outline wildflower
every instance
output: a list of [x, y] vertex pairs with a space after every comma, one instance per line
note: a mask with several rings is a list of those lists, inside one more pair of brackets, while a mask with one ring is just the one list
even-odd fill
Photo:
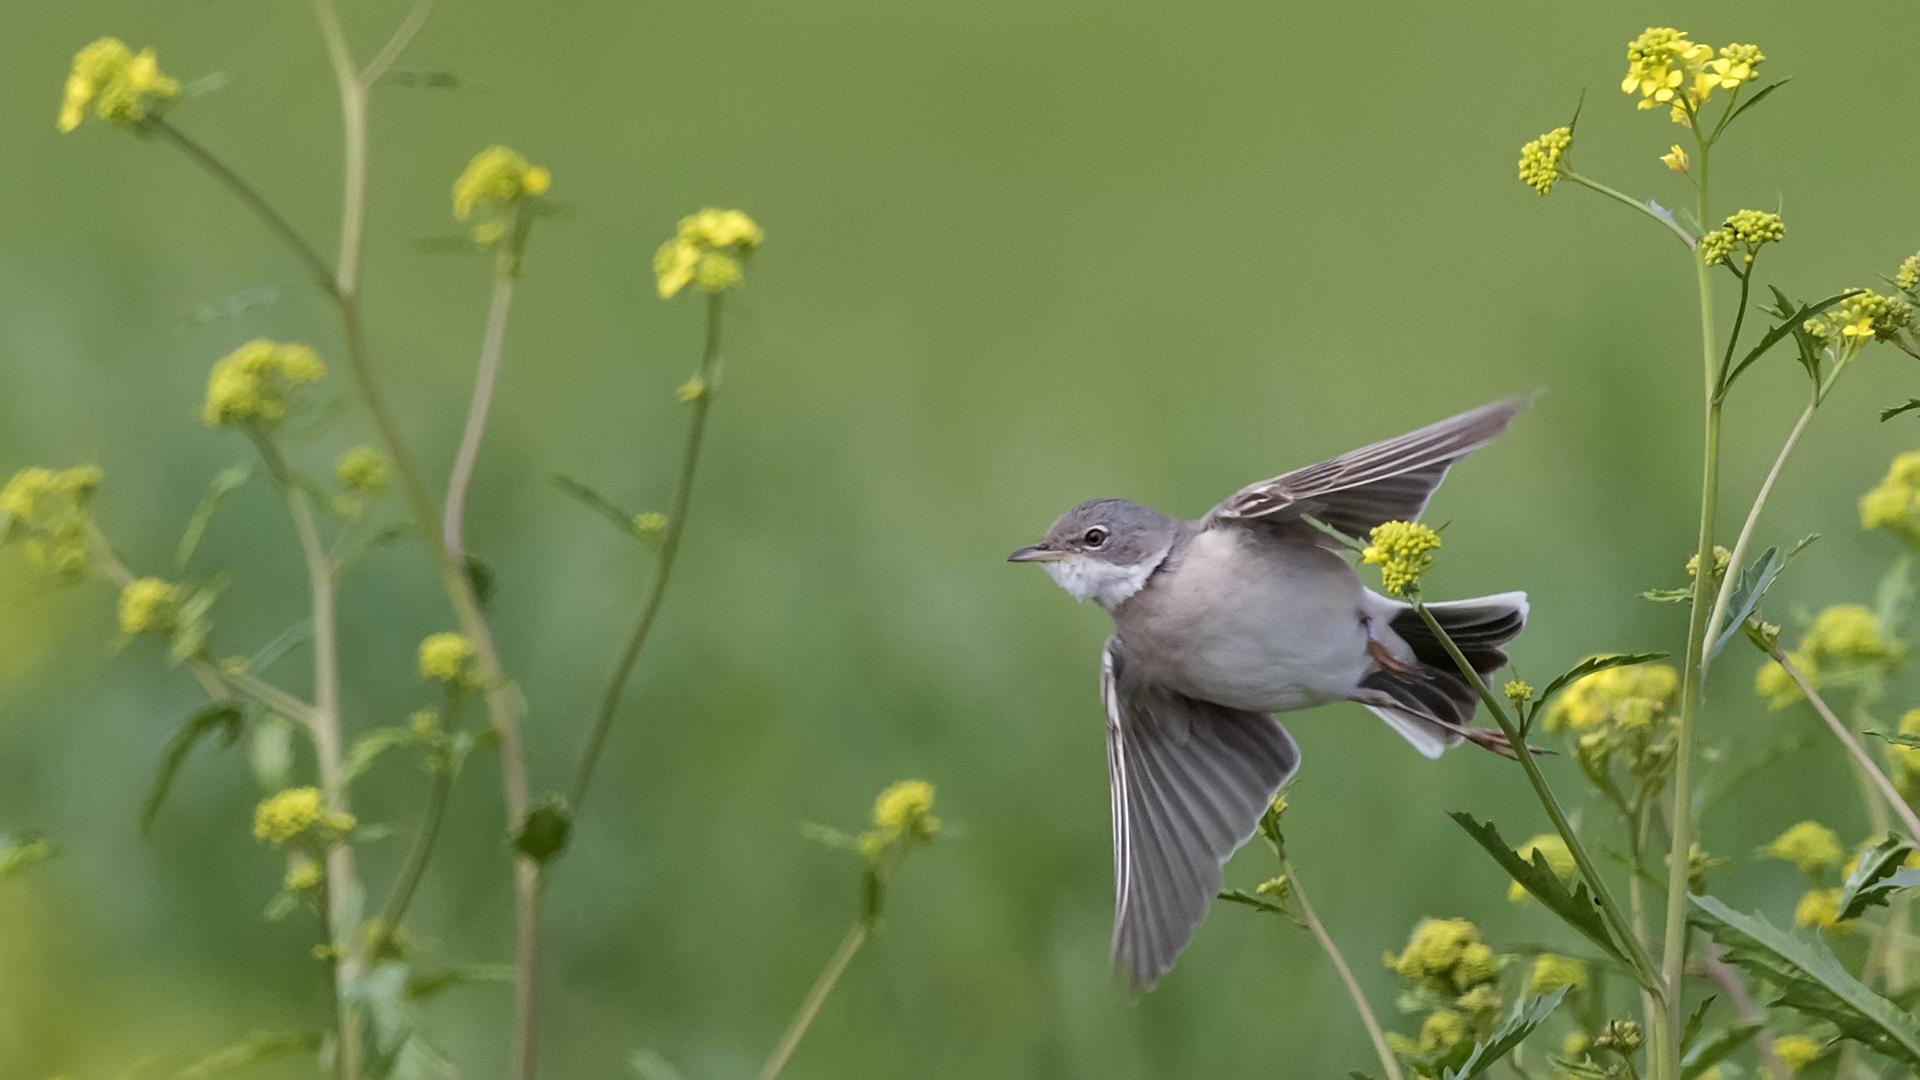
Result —
[[1270, 896], [1274, 902], [1284, 906], [1289, 896], [1291, 887], [1287, 877], [1283, 875], [1269, 879], [1256, 887], [1255, 892], [1261, 895]]
[[1707, 232], [1701, 239], [1698, 246], [1699, 256], [1706, 265], [1713, 266], [1728, 263], [1733, 249], [1733, 238], [1727, 230], [1719, 229]]
[[475, 681], [475, 662], [477, 653], [471, 641], [462, 634], [450, 632], [432, 634], [421, 641], [418, 650], [418, 666], [422, 678], [437, 680], [452, 686], [463, 686]]
[[504, 146], [496, 145], [485, 149], [475, 156], [454, 183], [452, 191], [454, 217], [461, 222], [468, 220], [476, 208], [518, 203], [545, 194], [551, 184], [551, 174], [546, 168], [530, 165], [524, 156]]
[[[1778, 661], [1769, 661], [1756, 672], [1755, 685], [1756, 693], [1767, 699], [1769, 708], [1776, 711], [1798, 702], [1803, 696], [1799, 685]], [[1794, 657], [1795, 666], [1801, 668], [1804, 675], [1812, 676], [1812, 672], [1806, 670], [1800, 658]]]
[[324, 810], [318, 789], [308, 786], [283, 790], [259, 803], [255, 811], [253, 833], [256, 839], [280, 846], [316, 827], [336, 838], [351, 830], [356, 822], [352, 815]]
[[1537, 995], [1544, 995], [1562, 987], [1570, 987], [1577, 991], [1586, 989], [1588, 982], [1588, 973], [1586, 965], [1578, 960], [1549, 953], [1542, 953], [1536, 958], [1529, 982], [1530, 991]]
[[1623, 92], [1641, 94], [1639, 109], [1651, 109], [1663, 104], [1673, 105], [1677, 120], [1684, 120], [1683, 103], [1696, 108], [1712, 87], [1700, 79], [1705, 64], [1712, 54], [1711, 46], [1694, 43], [1676, 28], [1650, 28], [1628, 45], [1629, 70], [1621, 85]]
[[1784, 223], [1779, 215], [1767, 212], [1743, 209], [1726, 218], [1722, 228], [1712, 231], [1702, 238], [1700, 249], [1702, 258], [1710, 265], [1728, 262], [1735, 248], [1744, 248], [1744, 263], [1750, 266], [1761, 247], [1768, 243], [1779, 242], [1784, 238]]
[[708, 387], [704, 378], [696, 374], [676, 389], [675, 394], [677, 400], [683, 403], [689, 403], [698, 400], [706, 395]]
[[211, 372], [202, 417], [208, 427], [228, 426], [272, 429], [281, 425], [299, 400], [305, 384], [316, 382], [325, 375], [325, 367], [315, 352], [307, 346], [254, 339], [215, 363]]
[[1766, 855], [1795, 864], [1802, 872], [1812, 875], [1839, 866], [1844, 858], [1844, 852], [1836, 832], [1817, 822], [1809, 820], [1794, 825], [1772, 841], [1765, 850]]
[[877, 797], [872, 813], [873, 823], [880, 828], [896, 830], [919, 839], [930, 838], [939, 831], [940, 821], [931, 814], [934, 798], [934, 786], [922, 780], [904, 780], [889, 786]]
[[63, 133], [75, 130], [84, 118], [88, 105], [93, 105], [96, 116], [122, 127], [133, 128], [146, 118], [153, 109], [179, 96], [179, 83], [159, 70], [154, 49], [148, 48], [135, 55], [120, 39], [105, 37], [90, 44], [76, 53], [66, 85], [57, 127]]
[[1523, 680], [1515, 679], [1507, 682], [1503, 688], [1504, 696], [1517, 707], [1523, 705], [1532, 699], [1534, 688]]
[[1916, 254], [1904, 260], [1899, 267], [1895, 277], [1895, 284], [1903, 290], [1911, 290], [1920, 284], [1920, 254]]
[[1850, 924], [1838, 921], [1838, 901], [1842, 889], [1836, 888], [1810, 890], [1802, 896], [1795, 909], [1794, 920], [1796, 926], [1838, 930], [1843, 932], [1850, 929]]
[[[1907, 538], [1920, 538], [1920, 449], [1896, 456], [1881, 483], [1861, 497], [1859, 505], [1863, 529], [1885, 528]], [[4, 502], [0, 500], [0, 510], [4, 510]]]
[[309, 858], [291, 862], [283, 880], [283, 887], [289, 891], [300, 892], [313, 888], [319, 884], [322, 876], [320, 866]]
[[704, 292], [716, 293], [739, 284], [743, 279], [743, 261], [754, 253], [764, 240], [764, 231], [742, 211], [705, 208], [693, 215], [680, 220], [675, 236], [657, 249], [654, 266], [658, 290], [662, 298], [670, 299], [691, 283]]
[[1417, 593], [1419, 579], [1432, 568], [1433, 560], [1429, 553], [1440, 546], [1440, 538], [1434, 530], [1418, 523], [1402, 521], [1389, 521], [1373, 528], [1370, 533], [1370, 544], [1362, 552], [1361, 562], [1381, 565], [1383, 586], [1389, 595], [1397, 597]]
[[1661, 155], [1659, 159], [1668, 166], [1671, 170], [1683, 173], [1688, 172], [1689, 162], [1689, 157], [1681, 146], [1674, 143], [1667, 154]]
[[1894, 663], [1905, 655], [1905, 643], [1882, 632], [1878, 620], [1871, 609], [1859, 604], [1842, 604], [1828, 607], [1820, 613], [1803, 639], [1800, 651], [1822, 668], [1833, 665], [1854, 666]]
[[1431, 1013], [1423, 1022], [1419, 1040], [1419, 1049], [1424, 1052], [1432, 1052], [1446, 1050], [1463, 1041], [1470, 1033], [1468, 1018], [1460, 1013], [1447, 1010]]
[[1859, 347], [1875, 340], [1891, 340], [1912, 323], [1913, 307], [1904, 299], [1887, 297], [1870, 290], [1862, 289], [1841, 302], [1823, 317], [1808, 322], [1822, 328], [1816, 336], [1826, 338], [1837, 333], [1841, 345]]
[[1565, 157], [1570, 145], [1572, 134], [1571, 128], [1563, 126], [1552, 130], [1523, 145], [1519, 165], [1519, 178], [1543, 196], [1549, 194], [1555, 183], [1565, 171]]
[[1791, 1070], [1796, 1072], [1819, 1056], [1822, 1050], [1821, 1044], [1812, 1038], [1800, 1035], [1776, 1036], [1773, 1041], [1773, 1054]]
[[347, 488], [358, 494], [371, 498], [377, 497], [385, 492], [389, 481], [387, 461], [379, 452], [370, 447], [360, 446], [351, 449], [342, 454], [336, 461], [336, 476]]
[[125, 586], [120, 595], [118, 611], [121, 632], [130, 637], [151, 629], [165, 636], [171, 631], [177, 614], [179, 595], [178, 587], [158, 578], [146, 577], [134, 581]]
[[[1703, 895], [1707, 892], [1707, 876], [1710, 871], [1727, 868], [1733, 865], [1729, 859], [1712, 856], [1698, 842], [1690, 844], [1688, 859], [1688, 890], [1694, 894]], [[1673, 854], [1669, 853], [1666, 859], [1667, 865], [1671, 866]]]
[[1547, 710], [1545, 723], [1549, 731], [1584, 731], [1606, 726], [1640, 729], [1651, 727], [1654, 720], [1665, 717], [1672, 704], [1679, 682], [1679, 672], [1669, 665], [1650, 664], [1615, 667], [1584, 676], [1569, 685]]
[[1496, 978], [1504, 963], [1481, 939], [1479, 930], [1465, 919], [1429, 919], [1417, 925], [1404, 951], [1397, 957], [1390, 953], [1382, 957], [1387, 966], [1416, 986], [1433, 990], [1451, 998]]
[[1593, 1040], [1593, 1045], [1597, 1048], [1612, 1050], [1623, 1057], [1631, 1057], [1643, 1044], [1643, 1037], [1638, 1023], [1630, 1019], [1617, 1019], [1608, 1022], [1598, 1037]]
[[[1577, 868], [1577, 864], [1565, 840], [1556, 834], [1542, 834], [1534, 837], [1516, 849], [1516, 853], [1524, 860], [1531, 863], [1536, 852], [1544, 855], [1552, 872], [1563, 882], [1571, 880]], [[1512, 902], [1524, 902], [1529, 894], [1518, 881], [1512, 881], [1508, 891], [1508, 899]]]
[[1591, 1039], [1583, 1032], [1575, 1031], [1568, 1034], [1563, 1040], [1561, 1046], [1562, 1056], [1571, 1059], [1576, 1059], [1586, 1053], [1591, 1045]]
[[[1715, 545], [1712, 552], [1713, 556], [1712, 583], [1716, 584], [1723, 579], [1731, 563], [1732, 554], [1725, 546]], [[1686, 570], [1690, 577], [1698, 577], [1699, 554], [1690, 555], [1686, 565]]]
[[91, 497], [103, 478], [101, 470], [89, 465], [60, 471], [36, 467], [19, 470], [0, 490], [0, 545], [18, 542], [33, 567], [70, 579], [77, 579], [87, 566]]
[[1719, 88], [1734, 89], [1756, 76], [1758, 65], [1766, 59], [1757, 46], [1749, 44], [1730, 44], [1719, 50], [1719, 58], [1708, 62], [1704, 65], [1708, 80]]

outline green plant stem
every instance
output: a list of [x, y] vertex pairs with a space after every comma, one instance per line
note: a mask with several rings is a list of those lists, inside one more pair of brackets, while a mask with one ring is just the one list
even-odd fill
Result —
[[1707, 623], [1708, 630], [1700, 657], [1701, 675], [1703, 681], [1711, 664], [1714, 643], [1724, 631], [1723, 622], [1744, 561], [1744, 557], [1759, 517], [1786, 462], [1808, 425], [1820, 402], [1817, 391], [1808, 401], [1773, 463], [1750, 508], [1731, 553], [1729, 564]]
[[159, 116], [151, 116], [143, 122], [143, 129], [156, 133], [199, 165], [257, 215], [302, 263], [324, 292], [337, 300], [340, 294], [332, 271], [290, 223], [248, 183], [207, 149]]
[[465, 560], [463, 526], [467, 492], [473, 476], [503, 353], [504, 339], [514, 288], [513, 260], [503, 253], [496, 261], [494, 284], [468, 417], [450, 477], [442, 523], [443, 542], [455, 563]]
[[1777, 643], [1771, 651], [1772, 658], [1778, 662], [1799, 687], [1809, 702], [1849, 753], [1855, 766], [1869, 779], [1871, 786], [1885, 799], [1886, 803], [1898, 816], [1911, 837], [1920, 839], [1920, 819], [1879, 767], [1874, 762], [1848, 728], [1836, 715], [1815, 688]]
[[1288, 859], [1282, 858], [1281, 863], [1291, 885], [1293, 895], [1299, 902], [1302, 914], [1307, 926], [1335, 968], [1358, 1012], [1381, 1064], [1386, 1080], [1403, 1080], [1397, 1061], [1386, 1042], [1384, 1032], [1348, 964], [1314, 910], [1301, 884], [1297, 871]]
[[434, 5], [435, 0], [416, 0], [415, 4], [387, 42], [361, 72], [357, 80], [360, 90], [364, 93], [370, 90], [389, 69], [424, 24]]
[[397, 931], [421, 881], [437, 840], [457, 769], [450, 754], [434, 762], [428, 802], [420, 825], [410, 846], [401, 874], [380, 914], [365, 953], [375, 963]]
[[1611, 930], [1620, 940], [1633, 966], [1636, 979], [1642, 987], [1659, 997], [1661, 991], [1657, 973], [1622, 912], [1529, 751], [1515, 721], [1509, 718], [1500, 699], [1494, 695], [1455, 643], [1422, 602], [1414, 600], [1414, 609], [1441, 643], [1505, 734], [1537, 797], [1575, 860], [1579, 872], [1592, 891]]
[[706, 337], [698, 374], [705, 388], [691, 403], [692, 413], [669, 514], [656, 559], [654, 573], [636, 621], [612, 669], [593, 722], [579, 756], [567, 793], [568, 808], [576, 814], [584, 799], [629, 676], [643, 648], [663, 600], [685, 526], [709, 407], [715, 391], [720, 355], [722, 293], [708, 293]]
[[758, 1080], [775, 1080], [806, 1033], [817, 1013], [852, 959], [873, 932], [874, 924], [867, 918], [855, 922], [816, 980], [795, 1017], [758, 1075]]
[[1697, 240], [1676, 222], [1654, 211], [1651, 206], [1602, 183], [1590, 179], [1578, 173], [1568, 172], [1565, 178], [1620, 202], [1646, 215], [1656, 222], [1673, 232], [1690, 251], [1696, 248]]

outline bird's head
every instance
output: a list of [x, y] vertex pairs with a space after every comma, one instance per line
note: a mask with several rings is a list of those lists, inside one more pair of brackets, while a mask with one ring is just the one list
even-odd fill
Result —
[[1179, 520], [1123, 499], [1103, 498], [1082, 503], [1059, 518], [1040, 542], [1009, 554], [1008, 562], [1040, 562], [1057, 584], [1080, 600], [1094, 599], [1110, 611], [1138, 591], [1170, 551], [1178, 534]]

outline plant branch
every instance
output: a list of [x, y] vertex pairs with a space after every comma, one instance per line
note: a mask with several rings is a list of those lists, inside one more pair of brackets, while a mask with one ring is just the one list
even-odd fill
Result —
[[145, 129], [157, 133], [215, 178], [261, 219], [305, 266], [322, 290], [337, 299], [340, 293], [333, 272], [285, 218], [252, 186], [202, 145], [159, 116], [150, 116], [144, 123]]
[[495, 279], [468, 417], [449, 481], [442, 525], [443, 542], [452, 560], [460, 564], [464, 559], [463, 526], [467, 492], [473, 476], [503, 353], [504, 338], [514, 287], [511, 260], [503, 254], [496, 261]]
[[1674, 220], [1655, 211], [1651, 206], [1606, 185], [1590, 179], [1578, 173], [1569, 171], [1565, 175], [1567, 179], [1614, 199], [1646, 215], [1677, 235], [1691, 252], [1697, 245], [1697, 240]]
[[806, 1033], [815, 1016], [852, 959], [873, 932], [873, 922], [864, 918], [855, 922], [818, 977], [795, 1017], [758, 1075], [758, 1080], [775, 1080]]
[[1718, 639], [1743, 561], [1759, 517], [1788, 458], [1807, 427], [1821, 400], [1816, 393], [1808, 402], [1775, 459], [1752, 504], [1733, 548], [1727, 569], [1709, 618], [1700, 661], [1703, 681], [1712, 660], [1713, 643]]
[[1293, 895], [1299, 901], [1304, 921], [1334, 966], [1358, 1012], [1378, 1057], [1387, 1080], [1402, 1080], [1402, 1075], [1396, 1059], [1387, 1044], [1384, 1032], [1348, 964], [1315, 912], [1302, 887], [1296, 869], [1284, 857], [1281, 862], [1292, 888]]
[[1776, 643], [1771, 652], [1772, 658], [1783, 667], [1863, 772], [1899, 818], [1911, 837], [1920, 839], [1920, 819], [1860, 744], [1845, 724], [1840, 721], [1812, 684]]
[[409, 849], [401, 874], [381, 911], [366, 950], [369, 957], [376, 962], [396, 933], [420, 883], [438, 837], [457, 768], [450, 754], [436, 752], [428, 802], [421, 823]]
[[434, 0], [416, 0], [415, 4], [389, 40], [359, 74], [357, 81], [362, 92], [369, 91], [386, 72], [411, 42], [428, 17], [434, 5]]
[[315, 10], [339, 88], [342, 107], [344, 154], [344, 185], [339, 256], [335, 271], [339, 292], [348, 296], [356, 295], [361, 242], [365, 214], [367, 167], [367, 130], [366, 93], [355, 71], [355, 66], [332, 0], [314, 0]]

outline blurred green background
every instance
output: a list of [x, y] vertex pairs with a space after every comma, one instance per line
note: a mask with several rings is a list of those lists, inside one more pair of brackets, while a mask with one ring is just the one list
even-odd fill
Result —
[[[803, 819], [856, 827], [882, 785], [908, 775], [934, 780], [950, 834], [905, 868], [884, 931], [857, 961], [790, 1068], [796, 1078], [1330, 1076], [1370, 1064], [1361, 1028], [1309, 936], [1240, 908], [1216, 910], [1160, 990], [1134, 1002], [1106, 977], [1111, 868], [1096, 663], [1108, 619], [1004, 558], [1077, 500], [1116, 493], [1192, 517], [1241, 484], [1529, 387], [1549, 391], [1508, 437], [1455, 472], [1430, 517], [1453, 522], [1430, 595], [1530, 590], [1535, 619], [1515, 658], [1536, 684], [1587, 651], [1678, 647], [1684, 617], [1635, 594], [1682, 581], [1695, 509], [1699, 377], [1690, 266], [1663, 231], [1577, 187], [1540, 200], [1514, 179], [1519, 144], [1565, 121], [1588, 89], [1574, 156], [1584, 172], [1677, 206], [1691, 195], [1655, 158], [1681, 131], [1618, 93], [1625, 42], [1651, 21], [1765, 48], [1767, 77], [1794, 76], [1716, 155], [1717, 210], [1782, 207], [1790, 228], [1767, 273], [1797, 296], [1874, 283], [1920, 244], [1913, 189], [1920, 147], [1901, 135], [1920, 13], [1912, 4], [1568, 5], [751, 2], [548, 4], [444, 0], [401, 67], [458, 73], [461, 89], [384, 87], [375, 95], [367, 307], [377, 364], [420, 457], [444, 477], [465, 408], [490, 273], [484, 258], [427, 253], [418, 240], [453, 235], [447, 187], [480, 146], [504, 141], [551, 168], [566, 217], [537, 226], [471, 511], [471, 546], [498, 568], [497, 636], [527, 696], [535, 784], [557, 788], [644, 580], [638, 550], [544, 482], [566, 470], [637, 509], [663, 506], [684, 424], [671, 392], [694, 366], [698, 305], [653, 296], [649, 259], [678, 217], [704, 204], [747, 208], [769, 235], [729, 319], [729, 363], [679, 574], [551, 896], [544, 1076], [618, 1077], [631, 1049], [654, 1047], [696, 1080], [751, 1075], [855, 910], [857, 867], [799, 837]], [[215, 0], [22, 0], [8, 6], [0, 111], [0, 466], [100, 464], [99, 518], [136, 570], [160, 573], [208, 477], [249, 449], [196, 419], [208, 364], [252, 335], [309, 340], [340, 368], [335, 325], [286, 252], [178, 154], [95, 123], [62, 138], [52, 124], [69, 56], [102, 33], [156, 47], [168, 72], [232, 80], [172, 115], [261, 186], [324, 251], [334, 242], [340, 148], [335, 94], [307, 4]], [[0, 1075], [108, 1077], [151, 1054], [158, 1074], [254, 1030], [319, 1026], [327, 998], [308, 916], [262, 922], [281, 864], [247, 833], [256, 790], [237, 755], [196, 754], [148, 843], [133, 824], [160, 745], [201, 692], [145, 642], [112, 656], [112, 590], [94, 583], [0, 613], [0, 828], [38, 828], [63, 844], [62, 857], [0, 886]], [[1500, 943], [1573, 943], [1535, 906], [1509, 905], [1500, 873], [1442, 814], [1466, 808], [1523, 837], [1546, 826], [1512, 766], [1470, 748], [1429, 764], [1356, 706], [1288, 717], [1306, 756], [1290, 819], [1296, 864], [1379, 1009], [1391, 1013], [1391, 981], [1376, 959], [1425, 914], [1472, 916]], [[1867, 599], [1894, 545], [1858, 531], [1854, 500], [1920, 432], [1873, 415], [1920, 386], [1909, 359], [1882, 348], [1843, 383], [1784, 477], [1760, 538], [1823, 533], [1772, 608]], [[350, 723], [364, 730], [429, 702], [411, 667], [414, 642], [453, 623], [417, 544], [373, 556], [343, 588]], [[492, 756], [462, 778], [451, 833], [412, 917], [434, 960], [509, 961], [511, 909]], [[1798, 889], [1791, 869], [1743, 857], [1793, 820], [1819, 815], [1853, 841], [1866, 829], [1839, 751], [1826, 743], [1754, 778], [1705, 819], [1706, 846], [1742, 858], [1718, 891], [1784, 920]], [[249, 651], [305, 612], [305, 588], [284, 512], [258, 482], [221, 511], [200, 561], [234, 577], [216, 612], [223, 649]], [[1726, 516], [1736, 520], [1802, 400], [1802, 375], [1783, 353], [1743, 384], [1729, 414]], [[1743, 755], [1814, 728], [1810, 713], [1768, 713], [1749, 691], [1754, 661], [1736, 647], [1718, 668], [1706, 737]], [[484, 984], [437, 1001], [432, 1027], [472, 1076], [500, 1075], [509, 990]], [[362, 783], [362, 818], [411, 826], [423, 785], [397, 762]], [[346, 0], [343, 13], [364, 56], [404, 12], [401, 0]], [[284, 288], [283, 301], [207, 322], [195, 311], [258, 287]], [[304, 455], [315, 469], [370, 433], [355, 412]], [[1257, 849], [1227, 870], [1246, 887], [1272, 872]], [[398, 839], [367, 853], [374, 875], [391, 872]], [[256, 1076], [308, 1076], [311, 1063], [280, 1062]], [[24, 579], [9, 555], [0, 592]]]

